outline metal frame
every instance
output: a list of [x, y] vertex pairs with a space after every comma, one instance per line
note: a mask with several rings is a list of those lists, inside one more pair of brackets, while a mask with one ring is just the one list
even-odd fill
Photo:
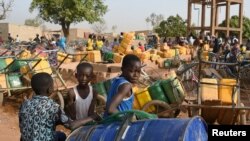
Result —
[[[202, 34], [205, 31], [210, 31], [211, 35], [216, 35], [217, 33], [217, 31], [226, 31], [226, 36], [228, 36], [228, 38], [231, 31], [235, 31], [239, 32], [239, 40], [240, 44], [242, 42], [243, 24], [243, 8], [244, 0], [188, 0], [188, 12], [187, 18], [188, 16], [187, 23], [187, 28], [188, 34], [193, 30], [200, 30]], [[237, 28], [231, 28], [230, 25], [230, 6], [235, 4], [239, 5], [239, 27]], [[201, 12], [202, 10], [201, 17], [201, 26], [192, 27], [192, 5], [195, 5], [193, 4], [198, 4], [202, 5]], [[218, 24], [218, 8], [222, 6], [226, 6], [226, 16], [227, 26], [225, 27], [220, 27]], [[205, 26], [206, 12], [206, 6], [210, 8], [211, 8], [211, 19], [210, 26]]]
[[[55, 50], [49, 50], [41, 51], [36, 55], [33, 58], [29, 59], [16, 59], [16, 57], [21, 54], [24, 50], [21, 50], [18, 54], [19, 55], [14, 56], [0, 56], [0, 59], [13, 58], [14, 60], [8, 65], [3, 69], [1, 69], [5, 71], [3, 73], [5, 74], [6, 82], [6, 88], [0, 88], [0, 105], [1, 107], [4, 98], [4, 94], [7, 90], [8, 96], [11, 96], [11, 91], [14, 90], [20, 90], [31, 89], [31, 87], [30, 86], [26, 87], [21, 87], [11, 88], [8, 82], [7, 75], [13, 72], [11, 72], [7, 69], [15, 63], [15, 61], [20, 61], [31, 62], [36, 61], [35, 65], [32, 66], [28, 65], [30, 67], [28, 72], [27, 72], [24, 74], [21, 75], [24, 76], [29, 73], [35, 70], [32, 70], [39, 64], [42, 59], [38, 59], [39, 54], [44, 53], [48, 53], [58, 51], [58, 49], [53, 49]], [[53, 78], [57, 77], [63, 85], [64, 88], [58, 88], [54, 91], [59, 91], [61, 90], [68, 89], [68, 87], [62, 77], [60, 73], [59, 74], [59, 69], [60, 67], [64, 62], [70, 55], [84, 55], [82, 59], [80, 60], [80, 64], [83, 60], [84, 61], [88, 54], [87, 53], [84, 53], [80, 54], [67, 54], [57, 67], [54, 70], [52, 67], [52, 74], [51, 74]], [[8, 49], [6, 53], [5, 51], [2, 55], [6, 54], [8, 51]]]
[[[182, 104], [182, 106], [186, 107], [190, 110], [191, 107], [200, 109], [199, 110], [199, 115], [201, 114], [201, 110], [202, 108], [217, 109], [232, 109], [234, 113], [233, 125], [234, 124], [236, 123], [237, 117], [240, 112], [240, 110], [250, 110], [250, 107], [245, 107], [241, 105], [240, 92], [240, 83], [239, 78], [240, 80], [240, 76], [239, 72], [238, 75], [236, 77], [236, 85], [229, 85], [219, 84], [205, 83], [200, 81], [201, 79], [202, 64], [207, 64], [224, 65], [235, 66], [239, 66], [239, 70], [238, 70], [240, 73], [240, 62], [236, 63], [223, 63], [207, 61], [202, 61], [204, 60], [199, 59], [199, 70], [198, 83], [197, 96], [197, 100], [198, 104]], [[221, 85], [226, 86], [230, 86], [235, 88], [232, 93], [232, 104], [231, 106], [221, 105], [202, 105], [201, 101], [201, 97], [199, 88], [201, 84], [216, 85], [220, 86]], [[237, 103], [234, 103], [233, 100], [235, 96], [238, 98]], [[236, 93], [237, 95], [235, 95]]]
[[8, 74], [13, 73], [9, 71], [8, 68], [13, 65], [15, 61], [20, 61], [31, 62], [36, 61], [36, 63], [31, 69], [30, 67], [30, 71], [34, 71], [33, 70], [37, 64], [42, 60], [40, 59], [16, 59], [15, 57], [11, 56], [3, 56], [5, 57], [0, 57], [1, 59], [6, 58], [14, 58], [14, 60], [8, 65], [2, 70], [4, 70], [6, 85], [8, 87], [4, 88], [0, 88], [0, 92], [1, 90], [0, 95], [1, 95], [0, 104], [1, 105], [3, 101], [3, 93], [7, 91], [9, 97], [10, 95], [11, 97], [11, 91], [14, 90], [20, 90], [31, 89], [31, 87], [17, 87], [11, 88], [8, 82]]

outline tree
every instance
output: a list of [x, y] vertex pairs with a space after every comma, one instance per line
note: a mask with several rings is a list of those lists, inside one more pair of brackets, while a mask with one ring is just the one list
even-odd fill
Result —
[[107, 28], [107, 26], [105, 20], [101, 19], [103, 20], [99, 20], [101, 21], [95, 23], [92, 25], [92, 29], [97, 33], [100, 34], [104, 32]]
[[103, 15], [107, 12], [107, 7], [102, 0], [33, 0], [30, 7], [30, 11], [32, 12], [36, 9], [38, 9], [39, 15], [39, 17], [48, 22], [61, 25], [63, 32], [65, 37], [68, 37], [69, 33], [70, 25], [73, 23], [78, 23], [84, 21], [88, 21], [89, 23], [93, 23], [99, 21]]
[[[243, 19], [243, 38], [250, 38], [250, 20], [249, 18], [244, 16]], [[230, 27], [236, 28], [239, 27], [239, 17], [235, 15], [230, 18], [230, 24], [229, 22]], [[225, 20], [220, 24], [219, 25], [219, 26], [226, 27], [226, 20]], [[230, 35], [231, 36], [236, 35], [234, 36], [238, 36], [239, 33], [237, 32], [231, 32]], [[221, 32], [219, 32], [219, 36], [224, 37], [226, 36], [225, 33]]]
[[184, 20], [177, 14], [176, 16], [172, 16], [168, 17], [168, 19], [163, 21], [155, 28], [155, 32], [161, 37], [171, 37], [182, 36], [186, 35], [187, 30], [185, 29], [187, 29], [185, 20]]
[[164, 16], [161, 14], [157, 15], [154, 13], [153, 13], [148, 17], [146, 18], [146, 22], [152, 24], [150, 25], [154, 28], [160, 24], [160, 22], [164, 20]]
[[10, 1], [6, 0], [1, 0], [0, 3], [0, 20], [2, 20], [6, 19], [6, 16], [9, 11], [11, 11], [12, 3], [13, 5], [14, 0], [8, 0]]
[[[196, 37], [198, 36], [198, 30], [191, 29], [190, 33], [186, 33], [188, 34]], [[191, 27], [195, 27], [196, 26], [194, 22], [193, 24], [192, 22]], [[186, 20], [186, 22], [187, 22], [187, 21]]]
[[42, 25], [43, 23], [43, 21], [38, 17], [37, 17], [33, 19], [26, 19], [25, 21], [25, 25], [30, 26], [38, 27]]
[[117, 25], [113, 25], [111, 28], [112, 32], [114, 32], [115, 33], [117, 29]]

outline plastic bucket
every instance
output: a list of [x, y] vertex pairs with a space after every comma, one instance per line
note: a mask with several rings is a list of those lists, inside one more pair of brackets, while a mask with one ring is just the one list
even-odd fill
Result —
[[168, 102], [168, 100], [164, 94], [164, 93], [160, 85], [160, 82], [157, 82], [155, 83], [148, 88], [148, 90], [152, 99], [155, 100], [160, 100], [166, 102]]

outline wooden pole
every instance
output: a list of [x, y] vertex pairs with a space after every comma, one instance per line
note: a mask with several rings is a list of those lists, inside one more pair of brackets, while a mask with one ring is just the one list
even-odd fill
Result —
[[187, 32], [188, 30], [187, 34], [189, 35], [191, 31], [191, 27], [192, 17], [192, 4], [191, 0], [188, 0], [188, 13], [187, 18], [188, 16], [187, 23]]
[[240, 45], [242, 42], [242, 40], [243, 36], [242, 38], [243, 34], [242, 36], [243, 32], [243, 11], [244, 13], [243, 8], [243, 0], [242, 3], [239, 4], [239, 24], [240, 32], [239, 39]]
[[202, 11], [201, 24], [201, 32], [205, 33], [204, 32], [205, 23], [206, 13], [206, 5], [204, 0], [202, 2]]
[[211, 2], [211, 21], [210, 26], [211, 24], [211, 30], [210, 31], [211, 35], [215, 35], [215, 26], [217, 26], [217, 22], [216, 24], [217, 20], [217, 9], [216, 2], [217, 1], [213, 0]]
[[230, 23], [230, 3], [232, 2], [228, 1], [225, 3], [227, 4], [226, 9], [226, 25], [227, 31], [225, 32], [227, 32], [226, 36], [229, 37], [230, 31], [229, 33]]

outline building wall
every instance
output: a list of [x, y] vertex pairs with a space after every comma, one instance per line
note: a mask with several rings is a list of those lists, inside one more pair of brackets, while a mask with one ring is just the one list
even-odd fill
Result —
[[[78, 38], [76, 37], [81, 38], [77, 36], [77, 31], [78, 33], [77, 29], [70, 29], [69, 34], [69, 38], [68, 36], [69, 39], [67, 40], [71, 41], [75, 39], [76, 39]], [[83, 39], [83, 36], [82, 37]]]
[[16, 34], [17, 36], [18, 34], [21, 41], [26, 41], [33, 40], [36, 36], [36, 34], [39, 34], [41, 37], [42, 33], [42, 29], [39, 27], [26, 26], [22, 25], [18, 25], [10, 24], [9, 27], [9, 33], [11, 33], [12, 37], [16, 38]]
[[70, 29], [69, 41], [72, 41], [73, 40], [87, 38], [88, 37], [88, 33], [89, 35], [91, 31], [87, 29], [71, 28], [73, 29]]
[[142, 33], [144, 33], [144, 35], [147, 35], [154, 32], [151, 30], [142, 30], [140, 31], [135, 31], [134, 30], [135, 34]]
[[4, 41], [7, 40], [9, 31], [9, 27], [8, 23], [0, 23], [0, 37], [1, 35]]
[[0, 29], [1, 35], [5, 41], [6, 39], [7, 41], [8, 35], [9, 32], [14, 39], [15, 39], [18, 34], [20, 40], [23, 41], [29, 41], [31, 39], [33, 40], [35, 38], [36, 34], [42, 35], [42, 29], [39, 27], [35, 27], [22, 25], [18, 25], [7, 23], [0, 23]]
[[[39, 27], [35, 27], [22, 25], [18, 25], [7, 23], [0, 23], [0, 34], [2, 37], [4, 41], [8, 40], [8, 34], [9, 32], [14, 39], [15, 39], [18, 34], [21, 41], [28, 41], [31, 39], [32, 41], [35, 37], [37, 33], [38, 34], [41, 36], [44, 35], [48, 38], [51, 38], [54, 33], [63, 35], [63, 32], [55, 32], [51, 31], [43, 32], [41, 28]], [[87, 38], [88, 36], [91, 32], [89, 29], [85, 29], [73, 28], [68, 32], [70, 32], [69, 41], [79, 39]]]

